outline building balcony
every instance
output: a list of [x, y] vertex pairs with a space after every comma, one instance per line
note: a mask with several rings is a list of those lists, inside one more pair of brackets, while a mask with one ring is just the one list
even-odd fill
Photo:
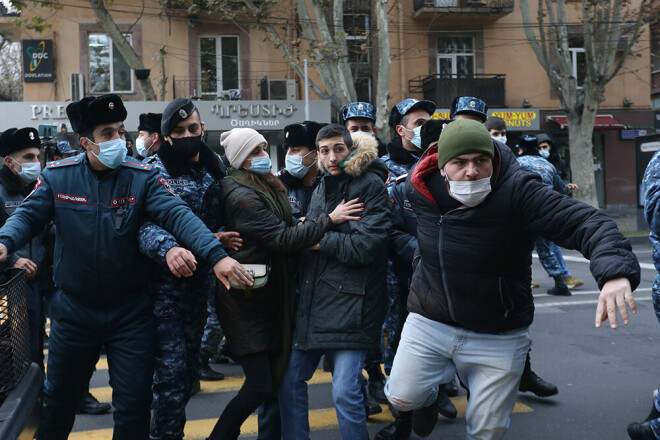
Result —
[[438, 108], [449, 108], [455, 97], [462, 96], [473, 96], [484, 100], [490, 108], [505, 107], [505, 74], [473, 74], [468, 76], [462, 75], [445, 75], [436, 74], [428, 76], [420, 76], [409, 80], [409, 93], [423, 93], [423, 98], [434, 102]]
[[493, 18], [497, 18], [512, 12], [514, 8], [514, 0], [413, 0], [414, 13], [414, 17], [427, 16], [430, 14], [448, 14], [468, 16], [472, 16], [479, 15]]

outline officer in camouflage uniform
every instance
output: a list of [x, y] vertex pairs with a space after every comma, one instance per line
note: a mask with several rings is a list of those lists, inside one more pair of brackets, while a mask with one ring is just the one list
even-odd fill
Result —
[[[415, 99], [405, 99], [392, 108], [389, 118], [389, 126], [395, 133], [386, 147], [388, 153], [381, 158], [389, 170], [390, 177], [386, 185], [389, 191], [394, 185], [397, 177], [406, 174], [411, 167], [416, 163], [422, 153], [421, 144], [421, 126], [430, 119], [436, 108], [435, 104], [430, 101], [419, 101]], [[383, 337], [380, 357], [384, 355], [386, 359], [394, 357], [395, 348], [390, 346], [390, 341], [397, 341], [403, 322], [400, 318], [402, 314], [402, 301], [400, 297], [400, 280], [397, 275], [393, 261], [394, 257], [398, 250], [390, 243], [391, 249], [387, 273], [387, 289], [388, 309], [383, 326]], [[379, 365], [375, 362], [373, 353], [368, 353], [366, 363], [366, 369], [369, 374], [369, 393], [381, 403], [388, 403], [383, 390], [384, 380]]]
[[[652, 287], [652, 297], [654, 310], [657, 318], [660, 323], [660, 151], [655, 153], [647, 166], [642, 183], [642, 191], [644, 195], [644, 215], [650, 230], [649, 236], [652, 246], [652, 257], [655, 267], [658, 272]], [[631, 423], [627, 428], [630, 438], [634, 440], [655, 440], [660, 438], [660, 394], [656, 389], [650, 413], [643, 423]]]
[[378, 156], [381, 157], [387, 154], [387, 149], [385, 144], [377, 137], [377, 130], [375, 126], [376, 120], [376, 110], [372, 104], [365, 102], [353, 102], [343, 107], [340, 113], [343, 124], [352, 135], [362, 133], [371, 135], [378, 141]]
[[[542, 178], [543, 184], [554, 190], [563, 194], [568, 194], [568, 188], [565, 182], [561, 178], [552, 164], [548, 161], [540, 156], [538, 149], [538, 140], [536, 136], [526, 135], [522, 135], [518, 143], [521, 153], [517, 158], [522, 169], [538, 174]], [[571, 295], [562, 274], [563, 270], [555, 255], [550, 248], [548, 241], [541, 237], [535, 238], [535, 248], [539, 256], [540, 261], [546, 271], [555, 280], [555, 286], [547, 291], [548, 294], [566, 296]]]
[[[394, 184], [390, 186], [388, 190], [392, 204], [392, 227], [390, 231], [391, 246], [397, 251], [391, 255], [391, 260], [399, 290], [396, 305], [397, 315], [388, 315], [385, 325], [389, 326], [389, 331], [384, 362], [385, 372], [389, 375], [400, 340], [400, 332], [408, 314], [406, 305], [410, 280], [412, 276], [413, 262], [414, 255], [417, 249], [417, 217], [407, 197], [405, 189], [408, 174], [402, 174], [396, 178]], [[374, 440], [403, 440], [409, 438], [412, 427], [412, 414], [395, 412], [395, 421], [378, 432]], [[451, 121], [445, 120], [429, 120], [423, 124], [420, 131], [422, 152], [435, 145], [444, 126]], [[445, 417], [452, 419], [457, 416], [457, 410], [448, 397], [446, 393], [439, 393], [438, 411]], [[394, 322], [394, 317], [400, 321]]]
[[[206, 316], [207, 294], [210, 289], [208, 265], [203, 263], [193, 272], [198, 260], [186, 249], [182, 247], [171, 233], [154, 223], [146, 222], [140, 229], [138, 237], [141, 250], [157, 265], [150, 286], [156, 323], [156, 363], [154, 372], [151, 434], [152, 438], [166, 440], [182, 439], [185, 422], [185, 407], [199, 379], [200, 359], [200, 347]], [[172, 101], [166, 108], [162, 116], [161, 129], [164, 141], [156, 154], [146, 159], [144, 163], [157, 169], [173, 190], [205, 224], [212, 231], [218, 231], [222, 217], [220, 202], [220, 180], [227, 174], [219, 158], [201, 139], [203, 135], [203, 127], [198, 110], [188, 98], [180, 98]]]

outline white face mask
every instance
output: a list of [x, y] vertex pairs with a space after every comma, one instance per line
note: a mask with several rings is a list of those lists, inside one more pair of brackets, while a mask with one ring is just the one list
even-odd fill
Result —
[[30, 162], [20, 163], [12, 158], [15, 163], [21, 166], [21, 171], [17, 171], [18, 176], [26, 183], [34, 182], [38, 178], [41, 171], [41, 166], [39, 162]]
[[505, 144], [507, 143], [507, 138], [506, 136], [494, 137], [496, 136], [491, 136], [493, 140], [501, 142]]
[[470, 181], [451, 181], [445, 169], [445, 174], [449, 183], [449, 187], [450, 195], [457, 200], [467, 206], [474, 207], [480, 204], [488, 195], [492, 191], [490, 183], [492, 175], [486, 178]]

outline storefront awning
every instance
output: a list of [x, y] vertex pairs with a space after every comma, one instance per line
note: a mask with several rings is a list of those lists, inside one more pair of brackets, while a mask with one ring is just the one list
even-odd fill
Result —
[[[627, 127], [618, 121], [611, 115], [597, 115], [596, 118], [594, 128], [596, 130], [619, 130], [624, 129]], [[562, 115], [558, 115], [556, 116], [547, 116], [546, 119], [548, 121], [552, 121], [558, 124], [562, 130], [568, 128], [567, 117]]]

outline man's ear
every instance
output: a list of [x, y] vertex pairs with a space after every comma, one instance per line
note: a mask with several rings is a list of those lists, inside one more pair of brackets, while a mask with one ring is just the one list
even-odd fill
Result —
[[405, 137], [405, 128], [401, 125], [397, 125], [395, 128], [396, 131], [399, 136], [404, 137]]
[[377, 128], [374, 126], [373, 125], [372, 131], [375, 137], [376, 135], [377, 137]]
[[203, 139], [204, 135], [204, 129], [205, 125], [203, 121], [200, 121], [201, 127], [201, 136]]
[[14, 166], [12, 158], [9, 156], [5, 156], [4, 158], [4, 162], [6, 166], [12, 169], [13, 169]]
[[154, 132], [153, 135], [153, 141], [152, 145], [154, 145], [161, 141], [162, 140], [160, 134], [156, 132]]
[[81, 137], [79, 140], [80, 145], [86, 150], [89, 150], [91, 147], [90, 141], [85, 137]]
[[440, 172], [442, 177], [446, 177], [446, 174], [444, 170], [444, 167], [440, 169]]

